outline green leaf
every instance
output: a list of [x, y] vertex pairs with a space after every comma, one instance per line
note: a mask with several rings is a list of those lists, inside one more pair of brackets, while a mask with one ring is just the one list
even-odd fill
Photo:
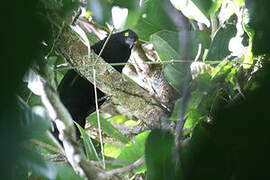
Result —
[[104, 152], [105, 156], [114, 158], [116, 159], [124, 148], [123, 146], [114, 145], [108, 144], [104, 144]]
[[[129, 141], [124, 135], [109, 122], [104, 118], [101, 115], [100, 118], [101, 130], [105, 132], [107, 134], [125, 144], [127, 144]], [[89, 122], [97, 128], [98, 128], [97, 116], [96, 112], [94, 113], [93, 113], [85, 119]]]
[[124, 124], [128, 126], [135, 126], [140, 124], [140, 121], [129, 120], [124, 123]]
[[169, 84], [173, 87], [179, 92], [183, 91], [182, 90], [183, 85], [185, 81], [186, 71], [187, 66], [182, 66], [180, 70], [180, 68], [175, 68], [174, 64], [168, 64], [163, 66], [163, 70], [167, 80], [168, 80]]
[[215, 1], [209, 0], [192, 0], [193, 3], [199, 8], [202, 13], [208, 17], [217, 11], [221, 5], [224, 0], [213, 0]]
[[185, 16], [189, 18], [197, 21], [201, 23], [203, 23], [208, 27], [210, 27], [210, 22], [206, 16], [202, 11], [206, 12], [209, 7], [211, 7], [211, 0], [198, 1], [197, 0], [195, 5], [194, 0], [193, 1], [189, 0], [180, 0], [182, 1], [176, 0], [170, 0], [173, 6], [178, 10], [182, 12]]
[[153, 42], [154, 47], [158, 54], [161, 60], [164, 61], [174, 59], [180, 59], [181, 57], [179, 50], [178, 33], [173, 31], [159, 31], [151, 36], [150, 41], [152, 44]]
[[140, 9], [138, 1], [131, 1], [119, 0], [121, 1], [117, 0], [119, 1], [114, 1], [113, 4], [114, 6], [118, 6], [122, 8], [128, 8], [130, 12], [130, 10], [131, 10], [135, 11]]
[[149, 37], [153, 34], [161, 30], [161, 29], [155, 26], [149, 22], [148, 22], [142, 18], [140, 17], [137, 22], [135, 26], [134, 25], [133, 29], [138, 35], [140, 40], [145, 42], [149, 41]]
[[230, 71], [227, 76], [226, 75], [225, 81], [231, 83], [233, 86], [234, 84], [234, 89], [236, 89], [237, 76], [237, 72], [238, 74], [240, 67], [238, 66], [234, 66], [236, 67], [232, 67]]
[[[197, 109], [193, 109], [189, 111], [186, 115], [187, 119], [184, 126], [185, 129], [190, 129], [195, 127], [197, 123], [202, 117], [202, 116], [198, 111]], [[191, 132], [190, 130], [189, 132]]]
[[86, 155], [88, 160], [96, 160], [96, 161], [100, 160], [98, 156], [98, 154], [94, 145], [92, 142], [91, 138], [88, 135], [85, 131], [79, 124], [74, 121], [74, 122], [79, 130], [82, 136], [83, 141], [85, 149]]
[[226, 60], [225, 60], [220, 63], [219, 64], [217, 67], [215, 67], [211, 74], [212, 78], [219, 76], [221, 76], [227, 73], [233, 66], [234, 62], [230, 62]]
[[218, 29], [210, 46], [206, 60], [210, 61], [221, 60], [222, 60], [232, 53], [228, 49], [229, 42], [233, 36], [234, 38], [237, 32], [236, 26], [232, 24], [229, 24], [224, 27], [222, 26]]
[[[190, 62], [194, 59], [198, 52], [199, 44], [201, 44], [201, 52], [203, 52], [207, 48], [209, 43], [210, 43], [210, 39], [209, 34], [200, 31], [180, 32], [181, 33], [170, 31], [161, 31], [151, 35], [150, 41], [153, 43], [155, 49], [160, 57], [161, 61], [180, 60], [185, 60], [182, 62], [176, 62], [178, 63], [173, 62], [169, 64], [164, 64], [163, 67], [164, 73], [168, 81], [176, 90], [180, 91], [185, 80], [187, 69], [189, 66], [188, 62]], [[191, 59], [185, 59], [187, 55], [187, 48], [190, 52]], [[184, 39], [190, 44], [186, 45], [187, 44], [181, 41]], [[203, 54], [201, 53], [201, 58]]]
[[128, 118], [124, 117], [126, 116], [119, 115], [115, 115], [117, 116], [114, 116], [108, 119], [109, 122], [111, 122], [119, 124], [124, 124], [127, 120], [128, 122]]
[[[192, 60], [193, 59], [194, 59], [198, 52], [199, 46], [200, 43], [202, 46], [200, 57], [202, 57], [204, 50], [208, 48], [210, 41], [210, 37], [208, 33], [207, 32], [195, 31], [176, 32], [172, 31], [159, 31], [151, 36], [150, 41], [153, 43], [154, 47], [162, 61], [165, 61], [173, 59], [178, 59], [185, 58], [186, 54], [188, 54], [183, 50], [187, 49], [191, 51], [190, 55]], [[185, 42], [189, 42], [188, 46]]]
[[[197, 122], [202, 115], [198, 112], [199, 105], [200, 105], [202, 101], [204, 96], [202, 91], [200, 89], [196, 89], [193, 93], [192, 91], [191, 97], [188, 103], [188, 105], [186, 111], [185, 118], [187, 118], [184, 128], [191, 128], [195, 127], [196, 122]], [[176, 101], [174, 109], [172, 114], [170, 118], [170, 120], [176, 121], [174, 120], [179, 120], [178, 115], [179, 107], [182, 99], [181, 98]]]
[[[141, 133], [134, 138], [134, 143], [130, 144], [122, 150], [118, 157], [117, 158], [118, 160], [122, 160], [119, 164], [120, 166], [124, 166], [123, 167], [131, 164], [137, 160], [144, 155], [145, 147], [145, 142], [150, 132], [150, 130], [149, 130], [142, 133]], [[142, 167], [137, 168], [134, 172], [136, 173], [140, 173], [145, 171], [145, 165], [140, 166]]]
[[[176, 30], [176, 28], [174, 24], [170, 18], [167, 14], [167, 9], [165, 11], [164, 6], [164, 1], [166, 0], [149, 0], [147, 1], [142, 1], [142, 5], [140, 8], [138, 3], [136, 8], [132, 8], [134, 9], [130, 12], [129, 10], [128, 18], [126, 24], [126, 28], [132, 28], [138, 35], [141, 41], [149, 41], [151, 34], [155, 33], [161, 30]], [[172, 8], [173, 7], [169, 7], [167, 8]]]
[[168, 131], [164, 131], [159, 129], [156, 129], [151, 132], [148, 137], [146, 142], [145, 149], [145, 159], [147, 167], [147, 179], [149, 180], [164, 179], [177, 179], [179, 178], [175, 178], [175, 167], [172, 161], [173, 160], [172, 156], [174, 144], [174, 138], [172, 134]]
[[209, 10], [210, 16], [217, 12], [222, 4], [224, 0], [214, 0], [216, 1], [212, 1], [212, 5], [210, 9]]
[[197, 109], [199, 106], [202, 100], [204, 95], [203, 96], [203, 92], [198, 89], [194, 91], [191, 93], [191, 95], [190, 100], [189, 100], [187, 108], [187, 111], [194, 109]]
[[143, 8], [143, 12], [142, 10], [141, 15], [145, 15], [144, 18], [144, 20], [157, 27], [161, 29], [168, 30], [176, 30], [176, 28], [174, 24], [168, 15], [165, 9], [164, 8], [164, 1], [166, 0], [147, 0], [149, 1], [144, 1]]

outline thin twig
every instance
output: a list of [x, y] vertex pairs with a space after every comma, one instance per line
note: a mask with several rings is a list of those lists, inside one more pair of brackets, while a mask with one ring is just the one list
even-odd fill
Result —
[[[174, 59], [170, 60], [157, 62], [147, 61], [149, 62], [144, 61], [140, 62], [136, 62], [136, 65], [143, 64], [154, 64], [152, 65], [159, 64], [165, 64], [182, 63], [190, 63], [190, 60], [175, 60]], [[96, 65], [92, 64], [90, 65], [75, 65], [71, 67], [72, 66], [64, 66], [58, 65], [58, 66], [56, 70], [62, 70], [71, 69], [87, 67], [92, 67]], [[107, 63], [110, 64], [112, 66], [118, 66], [131, 65], [135, 65], [135, 63], [131, 62], [127, 62], [125, 63]], [[218, 60], [214, 61], [203, 61], [204, 63], [209, 64], [217, 64], [223, 61], [221, 60]], [[244, 64], [251, 65], [253, 64], [247, 63]]]
[[[98, 103], [97, 93], [96, 80], [96, 73], [95, 66], [97, 61], [101, 55], [103, 51], [111, 36], [112, 32], [111, 31], [105, 42], [99, 54], [94, 63], [93, 70], [93, 83], [94, 87], [95, 101], [97, 117], [98, 125], [99, 136], [101, 148], [101, 152], [103, 164], [104, 169], [106, 169], [105, 157], [104, 152], [103, 142], [101, 130], [100, 117]], [[88, 54], [89, 56], [91, 55], [89, 54]]]
[[104, 172], [103, 176], [108, 177], [109, 177], [113, 175], [127, 172], [137, 168], [141, 166], [145, 161], [145, 157], [143, 155], [141, 158], [136, 161], [132, 164], [128, 166], [121, 168], [115, 169], [108, 171]]
[[100, 117], [98, 103], [97, 93], [96, 80], [96, 71], [94, 67], [93, 69], [93, 76], [94, 82], [93, 80], [94, 88], [95, 100], [96, 110], [97, 116], [98, 126], [99, 136], [101, 147], [101, 152], [103, 164], [104, 170], [106, 167], [105, 160], [104, 151], [103, 144], [103, 140], [101, 130]]
[[108, 36], [103, 46], [102, 47], [101, 51], [100, 51], [96, 60], [95, 61], [94, 66], [101, 55], [105, 48], [105, 47], [107, 44], [112, 34], [112, 31], [111, 31]]
[[33, 93], [31, 90], [27, 98], [26, 103], [28, 104]]

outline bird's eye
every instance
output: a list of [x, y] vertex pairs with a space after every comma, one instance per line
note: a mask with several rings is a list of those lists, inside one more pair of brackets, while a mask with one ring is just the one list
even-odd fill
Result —
[[126, 37], [130, 36], [129, 35], [129, 33], [127, 32], [123, 35]]

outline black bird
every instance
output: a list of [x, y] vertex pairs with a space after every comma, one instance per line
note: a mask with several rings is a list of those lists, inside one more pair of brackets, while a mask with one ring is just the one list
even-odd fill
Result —
[[[111, 63], [123, 63], [127, 62], [131, 54], [131, 51], [133, 47], [136, 43], [138, 39], [138, 37], [136, 33], [129, 29], [118, 33], [112, 34], [107, 43], [101, 55], [101, 56], [106, 62]], [[107, 39], [107, 37], [93, 45], [92, 48], [96, 54], [99, 54], [104, 44]], [[115, 69], [121, 72], [124, 66], [115, 66]]]
[[[74, 70], [69, 70], [65, 75], [58, 87], [59, 96], [62, 102], [70, 113], [74, 121], [84, 128], [86, 121], [86, 117], [90, 114], [95, 111], [94, 86], [89, 81], [82, 77]], [[111, 63], [122, 63], [127, 62], [131, 54], [131, 50], [138, 40], [138, 36], [131, 30], [129, 29], [124, 31], [112, 34], [102, 52], [101, 56], [106, 62]], [[99, 54], [104, 44], [108, 37], [107, 37], [93, 45], [91, 48], [96, 54]], [[99, 99], [105, 95], [104, 93], [97, 89], [98, 99]], [[56, 128], [54, 128], [53, 135], [58, 139], [58, 132]], [[121, 72], [124, 66], [116, 66], [115, 69], [120, 72]], [[78, 139], [80, 135], [79, 131], [76, 127], [76, 135]], [[100, 104], [103, 102], [99, 102], [99, 106]]]

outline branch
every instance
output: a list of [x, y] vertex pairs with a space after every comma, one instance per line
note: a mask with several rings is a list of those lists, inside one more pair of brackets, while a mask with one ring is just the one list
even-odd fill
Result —
[[110, 176], [118, 174], [127, 172], [137, 168], [141, 166], [145, 161], [145, 157], [143, 155], [141, 158], [136, 161], [132, 164], [128, 166], [121, 168], [115, 169], [108, 171], [107, 171], [104, 173], [103, 174], [104, 177], [110, 177]]
[[82, 151], [79, 146], [75, 140], [75, 131], [72, 118], [71, 117], [67, 110], [61, 102], [57, 93], [56, 89], [52, 86], [47, 78], [46, 67], [45, 71], [40, 74], [45, 74], [40, 78], [43, 86], [43, 92], [41, 96], [42, 101], [48, 111], [49, 111], [50, 115], [55, 122], [59, 133], [59, 138], [63, 143], [65, 154], [68, 161], [76, 172], [82, 176], [90, 180], [95, 180], [104, 179], [99, 176], [100, 170], [89, 162], [86, 161]]

